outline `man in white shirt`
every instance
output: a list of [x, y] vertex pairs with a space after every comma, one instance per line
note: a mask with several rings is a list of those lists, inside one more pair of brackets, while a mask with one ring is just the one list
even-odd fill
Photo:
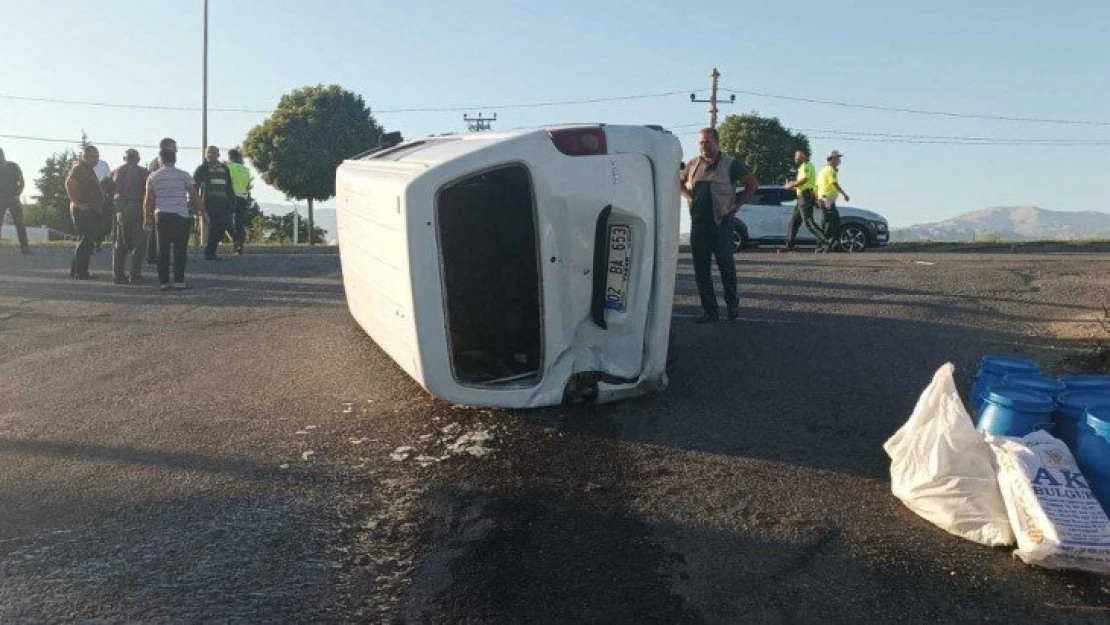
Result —
[[[208, 218], [203, 199], [198, 194], [192, 176], [176, 167], [177, 154], [171, 149], [162, 149], [159, 155], [161, 167], [148, 177], [144, 205], [144, 229], [156, 231], [158, 258], [157, 269], [161, 290], [188, 288], [185, 279], [189, 234], [193, 220], [189, 210], [190, 202], [200, 213], [204, 219]], [[170, 277], [171, 252], [174, 272], [172, 283]]]

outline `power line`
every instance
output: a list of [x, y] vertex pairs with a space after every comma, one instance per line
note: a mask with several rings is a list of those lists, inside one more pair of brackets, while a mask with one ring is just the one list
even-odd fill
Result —
[[[476, 109], [521, 109], [625, 101], [666, 97], [683, 94], [687, 94], [689, 90], [672, 91], [607, 97], [552, 101], [439, 107], [403, 108], [371, 110], [373, 114], [421, 113], [432, 112], [464, 112]], [[0, 94], [0, 99], [40, 103], [140, 110], [152, 110], [182, 112], [193, 112], [202, 111], [201, 107], [195, 107], [111, 102], [32, 97], [7, 94]], [[273, 109], [227, 108], [208, 108], [209, 112], [238, 113], [258, 113], [267, 114], [272, 113]]]
[[816, 104], [852, 108], [924, 115], [972, 119], [983, 119], [1000, 121], [1071, 125], [1110, 126], [1110, 121], [1076, 120], [980, 114], [897, 107], [793, 96], [763, 92], [725, 88], [721, 88], [729, 93]]
[[978, 146], [1029, 147], [1101, 147], [1110, 146], [1110, 140], [1083, 141], [1077, 140], [1043, 141], [966, 141], [946, 139], [905, 139], [864, 137], [838, 134], [820, 135], [816, 134], [809, 137], [815, 139], [871, 143], [894, 144], [945, 145]]
[[[72, 145], [76, 147], [80, 143], [72, 139], [64, 139], [43, 137], [22, 135], [0, 134], [0, 138], [7, 139], [31, 141]], [[147, 148], [158, 149], [158, 145], [132, 143], [90, 141], [91, 144], [97, 146], [117, 147], [136, 148]], [[188, 150], [201, 149], [194, 146], [179, 146], [179, 150]]]

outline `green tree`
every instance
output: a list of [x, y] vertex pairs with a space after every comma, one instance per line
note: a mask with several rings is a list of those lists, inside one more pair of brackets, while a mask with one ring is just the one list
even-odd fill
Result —
[[40, 194], [34, 197], [34, 203], [27, 207], [25, 218], [28, 225], [45, 226], [54, 230], [70, 234], [75, 233], [69, 210], [69, 201], [65, 186], [65, 181], [71, 169], [78, 159], [77, 153], [68, 149], [49, 156], [34, 183]]
[[292, 198], [308, 201], [308, 224], [305, 232], [314, 226], [313, 202], [327, 200], [335, 195], [335, 172], [343, 160], [361, 152], [377, 147], [382, 133], [381, 127], [376, 123], [362, 97], [335, 85], [301, 88], [283, 96], [276, 110], [266, 121], [250, 130], [244, 143], [244, 153], [253, 163], [263, 180]]
[[808, 138], [803, 133], [793, 133], [784, 127], [777, 118], [760, 116], [755, 112], [738, 115], [731, 115], [725, 118], [719, 129], [722, 152], [742, 161], [762, 184], [780, 183], [792, 177], [792, 173], [795, 169], [793, 154], [799, 148], [809, 153], [810, 147]]

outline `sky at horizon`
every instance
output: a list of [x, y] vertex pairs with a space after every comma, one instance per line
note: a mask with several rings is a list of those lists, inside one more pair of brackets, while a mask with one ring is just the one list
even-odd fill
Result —
[[[741, 91], [735, 104], [722, 104], [721, 115], [750, 111], [779, 118], [785, 126], [808, 134], [817, 158], [834, 148], [846, 153], [840, 179], [856, 205], [881, 212], [895, 227], [940, 220], [989, 206], [1036, 205], [1050, 210], [1105, 210], [1100, 172], [1110, 148], [1109, 2], [943, 1], [927, 3], [771, 1], [751, 0], [710, 20], [704, 7], [688, 13], [678, 4], [653, 0], [627, 5], [607, 1], [424, 3], [262, 0], [210, 1], [209, 107], [272, 110], [283, 93], [305, 85], [336, 83], [362, 95], [386, 130], [401, 130], [406, 137], [465, 130], [462, 114], [497, 113], [496, 129], [574, 122], [660, 124], [675, 129], [687, 158], [696, 151], [696, 130], [706, 122], [706, 105], [689, 102], [690, 90], [706, 98], [710, 69], [719, 68], [723, 87]], [[0, 65], [0, 145], [31, 181], [46, 158], [68, 145], [13, 136], [55, 139], [76, 143], [83, 129], [114, 167], [127, 145], [150, 146], [171, 135], [185, 148], [180, 159], [189, 168], [200, 162], [201, 118], [198, 111], [146, 110], [22, 101], [16, 97], [193, 107], [201, 106], [202, 1], [103, 1], [82, 6], [63, 0], [0, 0], [0, 14], [5, 15], [4, 63]], [[209, 117], [209, 142], [225, 149], [237, 144], [267, 113], [212, 112]], [[770, 96], [817, 99], [897, 108], [1084, 122], [1063, 124], [916, 114], [807, 102]], [[674, 95], [591, 103], [517, 107], [503, 106], [663, 93]], [[972, 145], [946, 137], [986, 137], [1009, 144]], [[259, 189], [260, 202], [284, 204], [280, 191]], [[449, 111], [399, 112], [416, 108], [445, 108]], [[154, 148], [140, 148], [145, 162], [154, 156]]]

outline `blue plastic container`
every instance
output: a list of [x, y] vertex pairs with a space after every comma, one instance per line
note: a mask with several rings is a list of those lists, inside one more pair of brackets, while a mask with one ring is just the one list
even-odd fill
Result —
[[1035, 391], [1017, 387], [1004, 387], [996, 386], [986, 397], [979, 414], [976, 427], [981, 432], [1004, 436], [1021, 437], [1037, 429], [1052, 430], [1052, 415], [1055, 405], [1054, 401], [1049, 395]]
[[1003, 355], [991, 355], [983, 357], [980, 361], [979, 371], [974, 379], [971, 391], [972, 405], [975, 410], [980, 410], [987, 395], [1002, 379], [1006, 374], [1039, 373], [1041, 368], [1035, 361]]
[[1003, 377], [1001, 384], [1006, 387], [1017, 387], [1044, 393], [1055, 399], [1060, 393], [1066, 390], [1066, 384], [1060, 380], [1040, 373], [1024, 373], [1022, 374], [1008, 374]]
[[1075, 456], [1078, 466], [1091, 487], [1095, 497], [1106, 511], [1110, 511], [1110, 405], [1101, 405], [1087, 408], [1085, 426], [1079, 429]]
[[1095, 390], [1101, 390], [1110, 392], [1110, 375], [1090, 374], [1081, 374], [1077, 375], [1071, 375], [1060, 378], [1065, 384], [1068, 391]]
[[1055, 436], [1067, 444], [1074, 454], [1077, 450], [1077, 434], [1081, 424], [1085, 422], [1087, 409], [1092, 406], [1110, 404], [1110, 391], [1090, 390], [1069, 391], [1058, 394], [1056, 401], [1057, 405], [1053, 416], [1055, 424], [1053, 432]]

